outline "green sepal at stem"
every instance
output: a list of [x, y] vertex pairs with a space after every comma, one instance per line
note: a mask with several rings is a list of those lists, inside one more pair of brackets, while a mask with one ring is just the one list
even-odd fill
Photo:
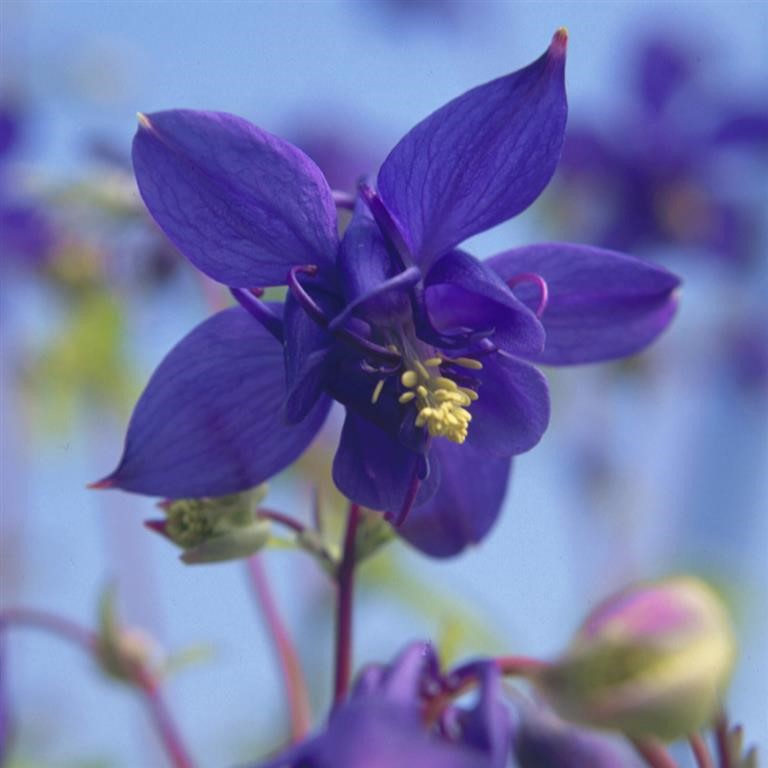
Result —
[[311, 528], [306, 528], [296, 536], [296, 543], [301, 549], [315, 558], [319, 565], [333, 581], [336, 579], [340, 558], [340, 552], [339, 547], [325, 540], [321, 533]]
[[[358, 524], [355, 542], [355, 562], [358, 564], [371, 557], [384, 546], [395, 538], [393, 530], [380, 513], [362, 508]], [[337, 576], [341, 554], [339, 545], [328, 541], [324, 535], [312, 528], [307, 528], [296, 535], [296, 542], [298, 546], [317, 560], [321, 568], [334, 580]]]
[[396, 537], [392, 527], [380, 513], [363, 508], [358, 524], [355, 542], [355, 559], [358, 564], [376, 554], [383, 547]]

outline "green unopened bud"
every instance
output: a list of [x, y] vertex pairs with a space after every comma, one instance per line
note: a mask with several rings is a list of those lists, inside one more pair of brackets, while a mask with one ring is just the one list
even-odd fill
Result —
[[149, 671], [154, 670], [157, 665], [158, 649], [156, 644], [149, 635], [137, 629], [121, 627], [117, 616], [114, 589], [108, 588], [103, 593], [99, 602], [99, 629], [97, 638], [96, 653], [101, 668], [109, 676], [121, 682], [135, 684]]
[[637, 738], [651, 737], [671, 741], [695, 732], [712, 721], [726, 688], [735, 656], [735, 642], [729, 620], [721, 601], [707, 585], [694, 578], [680, 577], [632, 587], [606, 600], [587, 618], [563, 657], [535, 675], [533, 679], [562, 717], [581, 724], [618, 730]]
[[249, 557], [263, 548], [270, 538], [269, 522], [258, 517], [258, 505], [266, 495], [266, 484], [246, 492], [219, 497], [171, 500], [161, 505], [166, 515], [166, 520], [148, 522], [149, 527], [164, 535], [185, 551], [180, 558], [186, 563], [194, 564], [218, 562]]

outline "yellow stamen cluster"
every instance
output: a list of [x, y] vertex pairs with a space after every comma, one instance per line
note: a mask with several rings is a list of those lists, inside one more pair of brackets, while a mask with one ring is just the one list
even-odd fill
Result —
[[[415, 361], [412, 368], [405, 371], [401, 376], [401, 384], [408, 390], [399, 397], [399, 402], [404, 404], [413, 401], [418, 409], [416, 427], [426, 426], [432, 437], [444, 437], [460, 445], [465, 441], [472, 416], [466, 409], [479, 396], [472, 389], [460, 387], [452, 380], [440, 375], [432, 375], [427, 368], [436, 368], [444, 361], [440, 358], [430, 358], [423, 362]], [[483, 365], [472, 359], [459, 358], [450, 362], [479, 371]]]

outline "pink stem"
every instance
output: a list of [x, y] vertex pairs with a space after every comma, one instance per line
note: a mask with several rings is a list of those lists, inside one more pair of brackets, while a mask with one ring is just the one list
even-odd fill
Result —
[[546, 662], [527, 657], [499, 657], [494, 660], [503, 676], [526, 677], [531, 673], [543, 670], [549, 666]]
[[714, 763], [708, 746], [705, 740], [698, 732], [689, 736], [689, 742], [697, 764], [698, 768], [714, 768]]
[[299, 535], [304, 532], [306, 528], [304, 524], [292, 517], [283, 513], [273, 510], [263, 508], [259, 508], [257, 512], [257, 517], [264, 519], [269, 520], [290, 529]]
[[719, 764], [720, 768], [731, 768], [731, 764], [729, 744], [729, 724], [725, 712], [721, 712], [718, 716], [715, 723], [715, 734]]
[[267, 629], [271, 637], [284, 680], [291, 725], [291, 736], [294, 743], [300, 741], [310, 729], [311, 719], [308, 694], [298, 655], [279, 613], [261, 560], [257, 555], [246, 560], [252, 586], [260, 605]]
[[141, 669], [137, 674], [136, 682], [143, 692], [145, 701], [157, 732], [172, 763], [175, 768], [193, 768], [194, 764], [161, 693], [159, 683], [145, 670]]
[[[93, 631], [86, 629], [71, 621], [43, 611], [23, 608], [10, 608], [0, 612], [0, 632], [7, 626], [18, 625], [39, 629], [73, 643], [98, 660], [98, 635]], [[190, 758], [171, 716], [161, 697], [158, 683], [147, 670], [139, 667], [134, 682], [142, 691], [156, 729], [174, 768], [193, 768], [194, 764]]]
[[355, 554], [356, 536], [361, 513], [359, 505], [351, 503], [349, 509], [343, 547], [342, 558], [338, 568], [337, 581], [338, 588], [337, 609], [335, 666], [334, 683], [334, 702], [338, 703], [346, 696], [351, 678], [352, 660], [352, 608], [354, 589]]
[[644, 740], [630, 739], [630, 740], [638, 754], [643, 758], [650, 768], [677, 768], [676, 764], [665, 748], [657, 742], [649, 740]]

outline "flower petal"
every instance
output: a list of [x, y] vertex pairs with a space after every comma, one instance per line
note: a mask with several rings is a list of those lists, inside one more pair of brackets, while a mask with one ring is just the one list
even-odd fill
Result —
[[281, 344], [238, 307], [220, 312], [197, 327], [170, 352], [156, 370], [135, 409], [128, 430], [124, 453], [116, 470], [101, 484], [133, 492], [175, 498], [189, 498], [226, 495], [253, 487], [286, 467], [303, 452], [322, 424], [330, 406], [329, 398], [321, 398], [302, 423], [292, 427], [284, 424], [282, 407], [286, 388]]
[[[541, 319], [546, 332], [546, 344], [543, 352], [531, 357], [534, 361], [555, 365], [575, 364], [616, 358], [635, 353], [652, 341], [666, 328], [676, 311], [679, 279], [665, 269], [617, 252], [581, 245], [555, 243], [523, 247], [496, 255], [487, 262], [505, 281], [520, 273], [537, 273], [547, 282], [549, 294], [548, 302]], [[524, 284], [515, 289], [523, 299], [532, 302], [538, 301], [537, 290], [528, 293]]]
[[535, 200], [549, 181], [555, 169], [562, 145], [567, 111], [564, 83], [566, 33], [562, 30], [556, 34], [548, 51], [526, 68], [473, 89], [443, 106], [412, 129], [395, 147], [385, 161], [378, 175], [379, 192], [391, 214], [398, 220], [418, 265], [424, 267], [434, 259], [470, 236], [483, 231], [521, 212]]
[[513, 738], [513, 752], [520, 768], [559, 768], [564, 765], [570, 768], [639, 768], [642, 764], [618, 738], [604, 733], [574, 726], [561, 720], [550, 711], [536, 704], [521, 702], [518, 709], [517, 723]]
[[[293, 424], [303, 420], [320, 397], [328, 381], [331, 362], [331, 354], [333, 338], [327, 331], [312, 320], [292, 295], [288, 294], [285, 304], [284, 315], [284, 341], [287, 395], [286, 394], [285, 413], [288, 423]], [[340, 303], [331, 293], [324, 291], [315, 291], [313, 298], [331, 317], [335, 313]]]
[[466, 253], [456, 250], [445, 255], [436, 262], [429, 272], [425, 281], [425, 299], [430, 318], [437, 329], [443, 332], [462, 327], [478, 331], [485, 329], [495, 329], [490, 338], [494, 343], [513, 354], [534, 355], [544, 348], [545, 339], [544, 328], [536, 316], [489, 267]]
[[481, 382], [478, 391], [479, 398], [468, 407], [472, 416], [466, 443], [496, 456], [507, 457], [528, 451], [537, 444], [548, 426], [550, 410], [548, 386], [545, 377], [533, 366], [501, 351], [483, 358], [483, 371], [472, 372]]
[[[341, 439], [333, 464], [333, 479], [339, 490], [348, 498], [357, 503], [378, 511], [395, 513], [400, 512], [422, 457], [406, 448], [395, 438], [348, 408], [342, 432]], [[420, 486], [416, 503], [424, 503], [433, 494], [439, 481], [439, 474], [431, 470], [429, 476]]]
[[303, 264], [332, 265], [337, 247], [336, 212], [330, 189], [316, 165], [298, 149], [244, 120], [228, 114], [185, 110], [173, 110], [140, 117], [140, 126], [133, 143], [133, 162], [139, 189], [147, 207], [168, 237], [198, 268], [215, 279], [234, 287], [249, 287], [284, 284], [289, 266]]
[[445, 440], [433, 440], [430, 450], [430, 460], [433, 466], [439, 464], [441, 481], [435, 494], [427, 503], [413, 509], [398, 533], [411, 544], [426, 554], [436, 557], [449, 557], [459, 553], [468, 546], [480, 542], [487, 534], [497, 519], [506, 491], [511, 471], [511, 460], [488, 455], [468, 444], [458, 445]]
[[[346, 300], [350, 305], [363, 300], [367, 317], [389, 323], [406, 316], [411, 309], [406, 290], [390, 290], [378, 295], [380, 287], [403, 271], [403, 266], [397, 257], [389, 252], [379, 229], [365, 205], [358, 201], [353, 218], [345, 232], [339, 253], [337, 265]], [[375, 297], [365, 302], [365, 297], [373, 293]]]

